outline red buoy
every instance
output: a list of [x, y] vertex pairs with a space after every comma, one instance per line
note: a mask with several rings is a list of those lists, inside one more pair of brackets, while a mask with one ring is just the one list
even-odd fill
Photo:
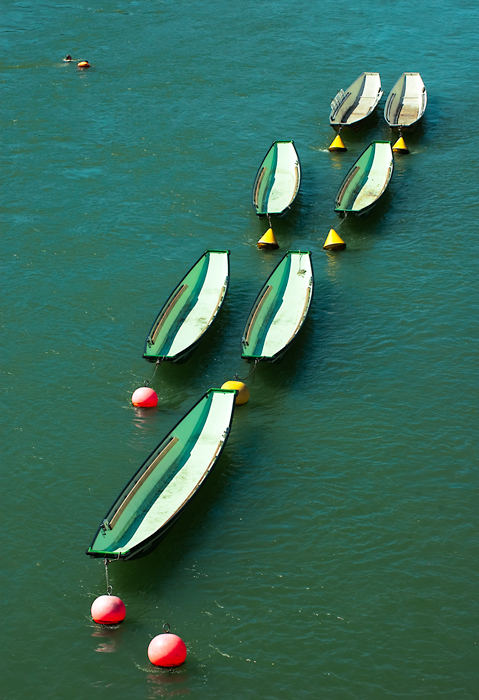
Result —
[[131, 400], [133, 405], [137, 407], [141, 407], [145, 408], [156, 407], [158, 403], [158, 396], [154, 390], [149, 387], [140, 387], [134, 391], [133, 395]]
[[116, 624], [124, 620], [126, 613], [125, 605], [119, 597], [111, 595], [101, 595], [93, 603], [91, 607], [91, 614], [94, 621], [101, 624]]
[[156, 636], [151, 641], [148, 648], [148, 657], [151, 663], [157, 666], [166, 667], [175, 667], [183, 664], [186, 658], [187, 652], [186, 646], [182, 639], [176, 635], [171, 633], [165, 633]]

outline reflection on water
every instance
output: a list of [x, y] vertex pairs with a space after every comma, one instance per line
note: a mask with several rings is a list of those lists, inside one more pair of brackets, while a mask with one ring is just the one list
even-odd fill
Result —
[[146, 408], [132, 407], [134, 412], [133, 421], [133, 425], [140, 430], [146, 430], [150, 431], [152, 426], [156, 425], [158, 421], [158, 406], [151, 408]]
[[189, 694], [191, 690], [183, 685], [188, 681], [189, 676], [186, 667], [182, 667], [177, 669], [159, 669], [155, 672], [150, 672], [147, 677], [148, 687], [148, 698], [167, 697]]
[[327, 266], [326, 270], [327, 274], [331, 281], [337, 282], [337, 274], [339, 270], [340, 261], [340, 257], [339, 257], [342, 253], [342, 251], [324, 251], [326, 255], [327, 259]]
[[104, 625], [96, 625], [94, 631], [91, 636], [95, 638], [99, 638], [103, 640], [95, 649], [95, 652], [108, 653], [116, 652], [121, 644], [123, 629], [123, 625], [108, 626]]
[[334, 169], [339, 170], [343, 169], [345, 167], [344, 158], [344, 157], [334, 154], [338, 152], [332, 152], [331, 155], [331, 164]]

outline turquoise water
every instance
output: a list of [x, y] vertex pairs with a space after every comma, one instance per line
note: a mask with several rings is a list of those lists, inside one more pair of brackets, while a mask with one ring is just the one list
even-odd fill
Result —
[[[479, 106], [476, 82], [478, 8], [476, 3], [402, 0], [363, 3], [211, 2], [124, 1], [44, 3], [4, 2], [1, 61], [3, 149], [2, 188], [3, 375], [2, 564], [2, 697], [12, 699], [154, 698], [189, 694], [195, 698], [288, 699], [479, 698], [477, 567], [477, 293], [478, 263], [475, 120]], [[316, 290], [306, 325], [281, 364], [257, 368], [249, 404], [236, 410], [231, 437], [210, 481], [164, 542], [148, 558], [109, 566], [113, 591], [126, 602], [128, 619], [117, 631], [97, 627], [89, 617], [90, 604], [106, 587], [102, 561], [89, 560], [84, 553], [109, 506], [141, 462], [207, 389], [250, 370], [240, 359], [243, 324], [260, 287], [288, 248], [312, 250]], [[389, 191], [367, 220], [348, 220], [338, 229], [348, 248], [339, 255], [321, 250], [330, 227], [339, 225], [333, 201], [344, 174], [371, 140], [391, 138], [381, 114], [363, 131], [344, 135], [348, 152], [334, 155], [326, 151], [334, 135], [328, 121], [330, 99], [363, 71], [379, 71], [386, 96], [402, 71], [420, 71], [428, 90], [428, 108], [421, 127], [406, 139], [412, 154], [397, 158]], [[168, 294], [206, 248], [231, 249], [231, 284], [220, 319], [186, 365], [161, 367], [153, 381], [160, 398], [157, 412], [132, 409], [130, 396], [154, 371], [141, 357], [147, 332]], [[251, 185], [272, 140], [293, 138], [303, 166], [302, 189], [291, 213], [273, 226], [281, 250], [261, 253], [255, 245], [267, 227], [251, 207]], [[188, 646], [187, 664], [173, 672], [154, 668], [145, 656], [148, 643], [167, 621]], [[93, 65], [84, 73], [60, 60], [68, 53]]]

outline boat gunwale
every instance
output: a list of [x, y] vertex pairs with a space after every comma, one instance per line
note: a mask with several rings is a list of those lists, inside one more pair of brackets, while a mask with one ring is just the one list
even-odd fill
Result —
[[[280, 217], [284, 216], [287, 211], [291, 208], [299, 192], [301, 181], [301, 162], [293, 139], [289, 140], [277, 140], [273, 141], [261, 162], [255, 177], [252, 190], [252, 204], [257, 216], [261, 218], [273, 216]], [[291, 143], [296, 154], [297, 162], [297, 168], [295, 168], [295, 186], [294, 193], [288, 205], [280, 212], [275, 213], [263, 212], [258, 212], [259, 208], [256, 202], [259, 186], [265, 173], [261, 170], [267, 171], [267, 168], [264, 167], [264, 163], [274, 146], [279, 143]]]
[[248, 361], [258, 361], [263, 360], [273, 362], [277, 360], [284, 354], [291, 344], [302, 326], [307, 316], [312, 301], [314, 290], [314, 270], [312, 260], [312, 252], [309, 250], [288, 250], [272, 271], [264, 284], [261, 288], [252, 306], [245, 325], [245, 331], [250, 328], [252, 317], [256, 310], [257, 304], [261, 302], [263, 298], [263, 292], [268, 293], [268, 282], [283, 262], [284, 263], [286, 258], [292, 254], [308, 255], [311, 267], [311, 276], [308, 285], [308, 298], [303, 309], [303, 313], [294, 333], [287, 342], [278, 352], [271, 356], [257, 355], [244, 355], [245, 339], [245, 333], [244, 331], [241, 343], [242, 347], [242, 359]]
[[213, 464], [218, 460], [225, 446], [230, 433], [234, 414], [235, 402], [233, 402], [231, 414], [224, 438], [220, 442], [205, 472], [190, 493], [188, 497], [160, 528], [131, 549], [124, 552], [115, 552], [100, 550], [93, 550], [92, 546], [103, 529], [108, 528], [108, 523], [111, 519], [110, 514], [114, 516], [125, 499], [143, 475], [142, 470], [147, 471], [149, 462], [155, 459], [154, 455], [159, 456], [161, 447], [164, 443], [167, 448], [174, 437], [173, 433], [180, 424], [200, 403], [206, 399], [211, 392], [238, 395], [238, 390], [232, 389], [210, 388], [182, 417], [150, 453], [124, 487], [107, 512], [96, 532], [90, 545], [84, 553], [93, 558], [126, 559], [134, 558], [140, 552], [149, 547], [157, 537], [159, 542], [177, 519], [206, 480], [207, 476], [211, 473]]
[[[196, 261], [189, 269], [178, 284], [170, 294], [158, 313], [151, 327], [146, 339], [142, 357], [150, 362], [164, 361], [177, 362], [182, 358], [191, 354], [203, 336], [209, 329], [219, 312], [224, 301], [229, 287], [230, 273], [230, 250], [207, 249]], [[156, 339], [152, 340], [157, 334], [157, 329], [161, 329], [163, 323], [167, 316], [166, 312], [169, 305], [172, 304], [176, 296], [184, 286], [184, 281], [197, 265], [210, 253], [221, 253], [226, 254], [227, 266], [227, 271], [215, 310], [204, 328], [194, 341], [187, 347], [172, 356], [148, 354], [148, 350], [153, 346]]]
[[111, 531], [126, 508], [133, 497], [139, 489], [148, 478], [151, 475], [158, 465], [179, 440], [176, 436], [171, 436], [164, 448], [157, 455], [148, 466], [126, 494], [124, 499], [119, 503], [118, 507], [108, 521], [104, 520], [104, 523]]

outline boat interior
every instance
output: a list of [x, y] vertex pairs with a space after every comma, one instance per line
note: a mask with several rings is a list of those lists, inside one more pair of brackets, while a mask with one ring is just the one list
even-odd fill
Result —
[[172, 358], [184, 351], [200, 337], [212, 321], [225, 294], [228, 276], [228, 253], [224, 251], [208, 251], [185, 277], [180, 286], [176, 288], [161, 311], [150, 332], [144, 357], [155, 360], [159, 357]]
[[[339, 125], [348, 125], [361, 120], [368, 116], [374, 109], [382, 95], [379, 73], [364, 73], [348, 88], [347, 92], [340, 91], [336, 99], [342, 94], [341, 99], [332, 114], [330, 120], [332, 124]], [[334, 101], [333, 99], [332, 105], [333, 109]]]
[[123, 491], [107, 515], [90, 549], [95, 552], [117, 555], [136, 547], [166, 525], [176, 515], [205, 477], [218, 455], [229, 430], [236, 393], [230, 390], [210, 390], [206, 396], [192, 409], [150, 456]]
[[427, 97], [425, 87], [420, 75], [417, 73], [405, 73], [396, 84], [388, 97], [385, 109], [385, 118], [388, 124], [395, 127], [401, 126], [406, 127], [413, 124], [421, 117], [425, 110]]
[[272, 274], [250, 313], [246, 326], [243, 341], [243, 358], [271, 358], [278, 354], [283, 347], [287, 346], [299, 329], [310, 301], [312, 286], [312, 267], [309, 252], [296, 251], [288, 254]]
[[298, 156], [293, 143], [289, 142], [276, 142], [267, 154], [256, 180], [253, 195], [253, 201], [259, 215], [274, 214], [280, 214], [290, 205], [296, 194], [299, 184], [300, 170]]
[[392, 172], [392, 154], [390, 142], [373, 142], [369, 148], [361, 155], [342, 183], [336, 199], [336, 211], [361, 211], [374, 203], [386, 188]]

